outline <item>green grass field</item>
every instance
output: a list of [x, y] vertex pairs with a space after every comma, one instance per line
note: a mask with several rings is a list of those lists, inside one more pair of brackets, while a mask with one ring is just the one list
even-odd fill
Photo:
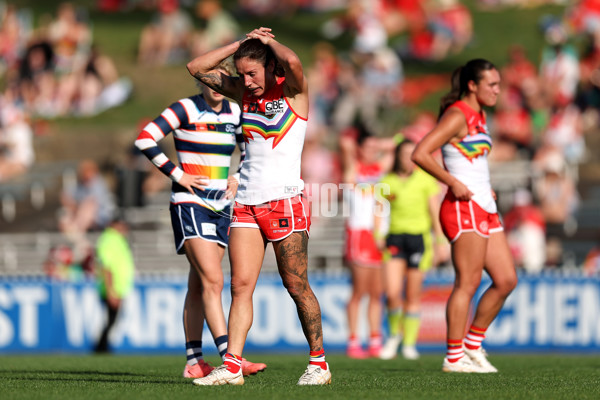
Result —
[[[390, 361], [370, 360], [353, 360], [341, 355], [329, 355], [328, 359], [333, 375], [332, 385], [325, 387], [299, 387], [295, 385], [306, 365], [307, 357], [300, 355], [252, 355], [249, 359], [268, 363], [267, 370], [255, 376], [248, 377], [243, 387], [196, 387], [188, 380], [181, 377], [184, 356], [124, 356], [118, 355], [96, 356], [45, 355], [39, 356], [0, 356], [0, 399], [143, 399], [293, 399], [319, 398], [334, 399], [579, 399], [600, 399], [600, 360], [597, 356], [573, 355], [492, 355], [491, 359], [501, 372], [497, 374], [449, 374], [441, 372], [441, 355], [426, 355], [416, 362], [405, 361], [400, 358]], [[216, 357], [208, 357], [207, 361], [217, 363]]]

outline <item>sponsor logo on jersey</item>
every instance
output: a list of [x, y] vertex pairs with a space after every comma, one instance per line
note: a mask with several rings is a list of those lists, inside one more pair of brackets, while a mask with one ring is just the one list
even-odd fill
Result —
[[287, 106], [283, 97], [269, 101], [265, 101], [263, 104], [253, 103], [244, 103], [243, 107], [244, 113], [242, 120], [242, 132], [246, 143], [260, 135], [266, 140], [273, 139], [273, 150], [293, 127], [298, 118], [294, 112]]
[[265, 114], [270, 115], [278, 113], [283, 113], [285, 109], [284, 99], [282, 98], [269, 102], [266, 102], [264, 106], [265, 108]]
[[248, 103], [244, 104], [243, 108], [244, 112], [257, 113], [262, 112], [266, 115], [271, 115], [279, 113], [283, 113], [285, 110], [285, 101], [283, 98], [279, 98], [272, 101], [265, 102], [263, 103], [263, 99], [261, 99], [257, 102]]

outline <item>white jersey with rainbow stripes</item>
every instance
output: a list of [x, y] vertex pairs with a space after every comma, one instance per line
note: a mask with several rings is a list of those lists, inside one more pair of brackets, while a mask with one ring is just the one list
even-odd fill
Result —
[[[161, 115], [148, 124], [139, 135], [135, 144], [162, 172], [173, 180], [171, 203], [195, 203], [215, 211], [221, 211], [232, 202], [225, 197], [231, 157], [237, 141], [243, 154], [244, 144], [240, 129], [240, 119], [241, 111], [238, 105], [224, 99], [220, 113], [211, 109], [200, 94], [177, 101], [163, 111]], [[177, 183], [183, 174], [183, 171], [190, 174], [210, 177], [209, 183], [204, 191], [197, 190], [195, 195], [190, 193], [182, 186]], [[181, 168], [177, 166], [163, 153], [157, 143], [173, 131], [176, 152]]]
[[278, 78], [277, 84], [260, 98], [245, 93], [243, 99], [242, 130], [246, 146], [246, 155], [240, 171], [240, 182], [237, 194], [236, 201], [245, 205], [255, 205], [278, 199], [294, 197], [302, 192], [304, 188], [304, 183], [300, 176], [301, 157], [307, 124], [307, 120], [297, 115], [288, 103], [283, 93], [284, 78]]
[[492, 146], [492, 141], [487, 128], [485, 115], [482, 111], [478, 113], [462, 101], [458, 101], [449, 106], [459, 108], [467, 120], [468, 134], [458, 143], [447, 143], [441, 147], [445, 167], [451, 175], [467, 186], [474, 195], [471, 199], [486, 211], [490, 213], [497, 213], [497, 207], [492, 195], [488, 162], [487, 158]]

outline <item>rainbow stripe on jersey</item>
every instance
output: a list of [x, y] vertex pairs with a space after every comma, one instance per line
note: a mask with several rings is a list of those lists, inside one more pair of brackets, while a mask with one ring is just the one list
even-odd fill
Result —
[[273, 118], [268, 118], [267, 116], [256, 113], [252, 114], [246, 114], [243, 121], [242, 130], [243, 135], [246, 142], [254, 139], [254, 135], [257, 134], [261, 136], [266, 140], [273, 138], [272, 148], [274, 149], [281, 141], [290, 130], [298, 118], [294, 113], [290, 107], [287, 107], [284, 112], [275, 114]]
[[464, 115], [468, 131], [467, 135], [458, 142], [454, 143], [447, 143], [442, 146], [442, 153], [444, 164], [448, 172], [468, 187], [473, 194], [472, 200], [489, 213], [495, 213], [497, 208], [492, 195], [487, 157], [492, 147], [492, 139], [488, 132], [484, 110], [476, 111], [463, 101], [456, 101], [449, 108], [458, 108]]
[[[221, 112], [215, 112], [205, 101], [200, 94], [178, 101], [167, 108], [160, 115], [144, 127], [135, 144], [162, 172], [173, 180], [171, 202], [175, 204], [187, 202], [195, 203], [215, 211], [221, 211], [231, 202], [224, 197], [227, 186], [231, 156], [237, 143], [244, 157], [244, 142], [240, 128], [240, 119], [241, 111], [238, 105], [223, 100]], [[208, 177], [210, 180], [205, 191], [196, 190], [196, 194], [191, 194], [182, 186], [177, 183], [185, 173]], [[157, 143], [173, 131], [174, 142], [180, 167], [176, 166], [159, 148]]]
[[300, 176], [300, 169], [301, 157], [307, 124], [307, 119], [297, 114], [291, 106], [284, 94], [285, 78], [277, 78], [277, 82], [260, 97], [254, 96], [247, 92], [243, 95], [242, 108], [242, 133], [246, 146], [246, 157], [240, 171], [240, 182], [237, 193], [236, 201], [241, 204], [254, 205], [277, 199], [291, 198], [303, 192], [304, 184]]
[[456, 147], [461, 154], [471, 162], [476, 158], [490, 153], [492, 145], [491, 137], [485, 133], [481, 133], [474, 136], [467, 136], [461, 141], [457, 143], [453, 143], [454, 147]]

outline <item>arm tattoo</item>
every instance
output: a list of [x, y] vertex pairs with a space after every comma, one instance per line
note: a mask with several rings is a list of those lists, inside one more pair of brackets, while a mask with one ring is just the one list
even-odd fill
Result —
[[215, 91], [219, 91], [223, 89], [224, 85], [223, 79], [220, 73], [212, 73], [204, 74], [199, 72], [195, 74], [194, 73], [194, 77]]

